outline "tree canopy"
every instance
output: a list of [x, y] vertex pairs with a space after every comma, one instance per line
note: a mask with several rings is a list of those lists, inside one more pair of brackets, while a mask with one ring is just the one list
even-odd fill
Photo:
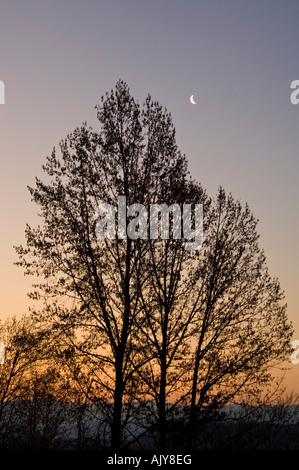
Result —
[[[63, 335], [62, 348], [66, 357], [69, 350], [83, 367], [90, 368], [93, 378], [86, 389], [89, 399], [102, 402], [109, 418], [112, 449], [119, 449], [131, 436], [128, 426], [131, 414], [137, 413], [143, 432], [156, 429], [162, 451], [168, 447], [168, 425], [173, 416], [183, 409], [191, 437], [197, 432], [200, 421], [210, 416], [222, 406], [271, 381], [271, 369], [284, 361], [288, 353], [292, 329], [287, 317], [283, 294], [278, 281], [270, 276], [257, 231], [257, 222], [247, 205], [243, 206], [221, 187], [213, 199], [189, 173], [187, 160], [177, 147], [171, 115], [149, 95], [141, 106], [132, 96], [128, 85], [120, 79], [114, 89], [102, 96], [100, 104], [96, 106], [100, 130], [93, 130], [85, 123], [60, 143], [60, 153], [55, 148], [43, 167], [46, 176], [45, 181], [37, 178], [35, 186], [28, 189], [38, 207], [42, 223], [37, 227], [26, 226], [26, 246], [16, 248], [26, 275], [39, 275], [43, 280], [36, 285], [32, 297], [44, 300], [44, 307], [36, 313], [37, 320]], [[181, 228], [184, 207], [199, 204], [203, 207], [203, 238], [201, 249], [186, 250], [186, 240], [183, 231], [175, 238], [175, 212], [169, 211], [169, 237], [150, 237], [150, 221], [146, 219], [147, 237], [141, 229], [143, 221], [138, 212], [141, 204], [150, 213], [150, 205], [164, 205], [169, 208], [176, 203], [180, 209]], [[96, 229], [99, 218], [98, 207], [102, 204], [117, 205], [119, 196], [125, 197], [126, 227], [118, 217], [113, 218], [117, 236], [98, 238]], [[195, 211], [190, 214], [190, 223], [197, 226]], [[127, 236], [126, 228], [130, 223], [134, 237]]]

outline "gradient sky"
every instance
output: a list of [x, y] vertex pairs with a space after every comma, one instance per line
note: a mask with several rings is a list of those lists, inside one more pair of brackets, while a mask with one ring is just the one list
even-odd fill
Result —
[[[299, 267], [298, 245], [299, 225], [298, 198], [299, 106], [290, 104], [291, 82], [299, 78], [299, 0], [150, 0], [59, 0], [44, 1], [36, 0], [0, 0], [0, 78], [5, 84], [6, 104], [0, 105], [1, 207], [1, 291], [0, 318], [27, 313], [29, 302], [27, 296], [32, 280], [24, 278], [22, 270], [12, 265], [17, 258], [12, 246], [24, 243], [24, 230], [26, 222], [34, 224], [36, 220], [36, 207], [31, 203], [27, 185], [33, 185], [35, 176], [42, 176], [41, 166], [52, 148], [84, 121], [97, 127], [95, 106], [100, 100], [100, 96], [114, 87], [120, 77], [127, 82], [134, 97], [142, 102], [148, 93], [171, 112], [176, 129], [179, 148], [188, 157], [191, 174], [201, 182], [211, 196], [222, 186], [236, 198], [248, 203], [259, 223], [260, 243], [265, 250], [271, 274], [279, 279], [286, 295], [289, 317], [295, 328], [294, 339], [299, 339]], [[299, 366], [292, 364], [288, 377], [288, 386], [299, 393]], [[189, 103], [190, 94], [195, 96], [196, 106]]]

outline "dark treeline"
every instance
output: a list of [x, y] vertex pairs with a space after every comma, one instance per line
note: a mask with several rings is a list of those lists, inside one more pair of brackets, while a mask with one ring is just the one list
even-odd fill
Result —
[[[13, 318], [1, 323], [0, 332], [6, 343], [6, 359], [0, 370], [0, 449], [15, 450], [111, 450], [111, 434], [114, 406], [113, 401], [106, 401], [107, 396], [97, 383], [92, 364], [80, 362], [78, 355], [66, 350], [63, 343], [49, 331], [37, 329], [34, 317], [26, 316], [19, 319]], [[198, 417], [191, 449], [189, 439], [190, 413], [190, 404], [183, 405], [174, 400], [166, 404], [166, 444], [169, 451], [181, 452], [195, 450], [293, 450], [299, 448], [299, 410], [298, 397], [286, 394], [282, 387], [282, 382], [278, 381], [275, 387], [270, 387], [263, 397], [258, 392], [246, 397], [237, 405], [220, 406], [212, 412], [207, 406]], [[122, 404], [122, 419], [121, 448], [125, 450], [160, 450], [159, 410], [154, 400], [144, 400], [136, 388], [134, 395]]]

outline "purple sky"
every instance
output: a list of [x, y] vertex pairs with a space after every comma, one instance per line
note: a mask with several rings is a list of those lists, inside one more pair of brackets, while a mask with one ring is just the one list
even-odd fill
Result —
[[[299, 339], [299, 267], [298, 241], [299, 229], [298, 195], [299, 107], [290, 103], [290, 83], [299, 78], [299, 4], [298, 0], [216, 0], [164, 0], [138, 1], [54, 0], [50, 2], [1, 0], [0, 13], [0, 78], [5, 84], [5, 105], [0, 105], [1, 205], [1, 301], [0, 318], [26, 313], [29, 303], [27, 294], [32, 280], [24, 278], [22, 270], [12, 265], [16, 258], [13, 246], [24, 242], [25, 222], [34, 223], [36, 210], [25, 186], [34, 184], [34, 177], [42, 174], [41, 167], [46, 157], [62, 138], [86, 121], [93, 126], [97, 125], [95, 106], [105, 92], [113, 88], [120, 77], [127, 82], [134, 97], [142, 101], [149, 93], [171, 112], [176, 129], [179, 148], [188, 158], [192, 174], [213, 196], [220, 184], [236, 198], [248, 203], [260, 223], [261, 244], [265, 250], [271, 274], [279, 279], [286, 294], [289, 316], [295, 327], [294, 339]], [[299, 365], [292, 367], [289, 377], [290, 385], [299, 392]], [[196, 106], [188, 102], [191, 93], [195, 96]]]

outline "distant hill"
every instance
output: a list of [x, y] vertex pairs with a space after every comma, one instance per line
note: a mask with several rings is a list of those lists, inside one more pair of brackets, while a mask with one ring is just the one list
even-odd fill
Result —
[[[37, 400], [24, 400], [7, 404], [0, 426], [0, 449], [37, 450], [109, 450], [110, 434], [109, 421], [107, 417], [110, 411], [109, 404], [105, 404], [105, 413], [103, 407], [93, 404], [71, 403], [59, 402], [52, 399], [41, 399]], [[217, 415], [209, 419], [203, 416], [202, 420], [199, 424], [195, 438], [196, 450], [299, 450], [299, 405], [283, 407], [277, 406], [246, 407], [236, 404], [223, 407]], [[133, 413], [123, 431], [123, 439], [126, 444], [126, 448], [130, 450], [145, 450], [154, 451], [159, 450], [157, 446], [157, 429], [151, 425], [151, 417], [156, 410], [153, 402], [145, 402], [142, 407], [138, 404], [131, 406]], [[169, 451], [188, 451], [187, 430], [187, 408], [182, 408], [168, 420], [168, 433]], [[129, 410], [124, 407], [124, 419]]]

